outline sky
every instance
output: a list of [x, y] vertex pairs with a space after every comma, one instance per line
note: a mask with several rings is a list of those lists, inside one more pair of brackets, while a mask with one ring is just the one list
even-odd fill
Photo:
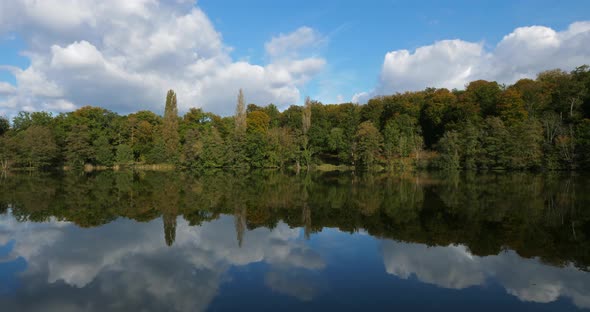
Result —
[[356, 102], [361, 104], [375, 96], [422, 89], [429, 87], [462, 89], [470, 80], [485, 79], [510, 84], [522, 78], [534, 78], [539, 71], [557, 68], [569, 71], [582, 64], [590, 64], [590, 2], [586, 0], [556, 1], [421, 1], [371, 0], [367, 1], [337, 0], [308, 1], [238, 0], [101, 0], [0, 0], [0, 115], [13, 116], [20, 111], [36, 111], [67, 112], [86, 105], [100, 106], [124, 114], [146, 109], [162, 113], [167, 89], [175, 89], [181, 113], [194, 106], [222, 115], [232, 115], [238, 91], [243, 88], [247, 102], [262, 105], [272, 103], [283, 109], [293, 104], [300, 105], [306, 96], [324, 103]]

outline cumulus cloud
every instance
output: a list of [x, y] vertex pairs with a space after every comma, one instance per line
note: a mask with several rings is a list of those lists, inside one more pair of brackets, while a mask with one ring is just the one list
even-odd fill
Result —
[[468, 82], [479, 79], [493, 80], [503, 83], [511, 84], [522, 78], [533, 78], [541, 71], [557, 68], [571, 70], [578, 66], [590, 63], [590, 21], [572, 23], [566, 30], [559, 31], [543, 26], [520, 27], [504, 37], [494, 48], [488, 51], [482, 42], [470, 42], [458, 39], [437, 41], [431, 45], [420, 47], [414, 51], [400, 50], [388, 52], [385, 56], [378, 84], [374, 90], [355, 94], [352, 102], [364, 103], [372, 96], [399, 92], [420, 90], [429, 87], [462, 89]]
[[289, 34], [280, 34], [279, 36], [273, 37], [270, 41], [265, 44], [265, 49], [269, 56], [274, 57], [283, 57], [287, 55], [296, 55], [301, 49], [321, 44], [324, 40], [320, 34], [312, 28], [304, 26]]
[[64, 48], [57, 45], [51, 46], [51, 54], [52, 56], [50, 65], [55, 68], [76, 69], [82, 69], [87, 68], [91, 69], [104, 66], [105, 62], [101, 52], [99, 52], [95, 46], [86, 41], [81, 41], [79, 42], [75, 42]]
[[384, 239], [382, 243], [382, 250], [385, 267], [388, 273], [404, 279], [414, 276], [420, 281], [446, 288], [459, 289], [475, 286], [485, 285], [490, 280], [498, 283], [505, 288], [506, 292], [524, 301], [543, 303], [553, 302], [561, 297], [568, 297], [572, 299], [574, 304], [581, 308], [590, 308], [590, 276], [570, 266], [562, 268], [545, 265], [536, 259], [523, 259], [514, 252], [510, 251], [493, 256], [481, 257], [472, 255], [465, 246], [429, 247], [419, 244], [400, 243]]
[[16, 91], [17, 89], [12, 85], [8, 83], [4, 82], [0, 82], [0, 95], [8, 95], [16, 93]]
[[437, 42], [433, 45], [418, 48], [413, 54], [406, 50], [394, 51], [386, 54], [382, 70], [381, 77], [382, 88], [385, 90], [411, 90], [419, 86], [435, 85], [449, 87], [461, 87], [473, 73], [476, 69], [476, 63], [480, 61], [483, 55], [483, 49], [482, 44], [466, 42], [459, 40], [446, 40]]
[[326, 60], [315, 56], [303, 56], [305, 51], [321, 40], [321, 35], [309, 27], [303, 27], [290, 34], [282, 34], [271, 39], [265, 46], [269, 59], [267, 64], [253, 64], [246, 62], [234, 61], [230, 55], [231, 48], [223, 42], [222, 36], [215, 28], [205, 13], [190, 1], [169, 1], [147, 0], [123, 1], [114, 0], [96, 1], [36, 1], [16, 0], [0, 4], [0, 33], [14, 32], [27, 43], [25, 54], [32, 64], [24, 70], [3, 65], [0, 69], [11, 71], [17, 81], [15, 89], [2, 85], [0, 92], [5, 97], [0, 102], [0, 112], [11, 113], [24, 109], [34, 110], [47, 109], [62, 111], [85, 105], [98, 105], [123, 113], [144, 109], [161, 111], [166, 91], [171, 88], [177, 91], [180, 111], [184, 111], [191, 107], [201, 107], [219, 114], [231, 114], [234, 108], [237, 89], [243, 88], [248, 101], [264, 105], [272, 102], [280, 106], [298, 103], [300, 96], [300, 88], [323, 69]]

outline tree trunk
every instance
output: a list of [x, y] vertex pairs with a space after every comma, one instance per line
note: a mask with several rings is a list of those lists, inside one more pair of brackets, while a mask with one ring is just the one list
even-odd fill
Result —
[[573, 98], [571, 99], [570, 100], [570, 118], [573, 118], [573, 108], [575, 103], [577, 99]]

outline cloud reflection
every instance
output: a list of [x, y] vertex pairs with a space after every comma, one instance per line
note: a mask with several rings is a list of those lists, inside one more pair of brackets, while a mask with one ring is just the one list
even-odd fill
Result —
[[561, 268], [543, 264], [537, 259], [528, 259], [522, 258], [512, 251], [507, 251], [494, 256], [481, 257], [472, 255], [465, 246], [430, 247], [419, 244], [397, 242], [389, 240], [383, 240], [381, 245], [385, 268], [388, 273], [404, 279], [414, 276], [422, 282], [446, 288], [457, 289], [483, 285], [488, 281], [496, 282], [503, 286], [509, 294], [513, 295], [523, 301], [542, 303], [552, 302], [563, 296], [571, 298], [576, 306], [583, 308], [590, 308], [590, 274], [581, 271], [571, 266]]
[[[9, 310], [30, 311], [85, 311], [124, 310], [159, 311], [163, 310], [186, 311], [204, 310], [215, 297], [221, 284], [227, 280], [227, 270], [232, 266], [240, 266], [263, 261], [277, 272], [293, 270], [312, 270], [321, 269], [326, 265], [321, 257], [300, 240], [300, 231], [281, 223], [273, 230], [259, 228], [245, 233], [242, 248], [238, 246], [235, 235], [233, 218], [225, 216], [197, 227], [191, 227], [185, 220], [178, 218], [176, 240], [172, 247], [166, 246], [162, 239], [161, 219], [141, 224], [124, 218], [98, 228], [82, 229], [69, 223], [54, 220], [44, 223], [18, 223], [10, 214], [0, 215], [0, 246], [11, 240], [17, 240], [9, 257], [23, 257], [27, 262], [28, 268], [21, 276], [23, 287], [11, 298], [0, 298], [0, 304]], [[303, 284], [298, 289], [279, 292], [304, 300], [311, 299], [315, 292]], [[270, 286], [281, 285], [280, 278], [272, 274], [265, 279]]]

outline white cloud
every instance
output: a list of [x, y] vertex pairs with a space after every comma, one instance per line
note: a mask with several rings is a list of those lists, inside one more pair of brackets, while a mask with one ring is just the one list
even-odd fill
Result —
[[411, 90], [419, 86], [426, 87], [430, 85], [451, 88], [462, 87], [476, 69], [477, 64], [484, 56], [482, 44], [466, 42], [459, 40], [447, 40], [437, 42], [433, 45], [418, 48], [414, 53], [404, 50], [390, 52], [386, 54], [381, 74], [381, 87], [385, 90]]
[[107, 0], [99, 2], [90, 0], [70, 1], [40, 1], [19, 0], [0, 4], [0, 33], [15, 32], [27, 43], [26, 54], [32, 64], [24, 70], [2, 66], [16, 75], [16, 88], [0, 104], [9, 114], [24, 109], [36, 110], [53, 108], [57, 111], [68, 110], [75, 106], [94, 105], [125, 113], [141, 109], [162, 110], [166, 91], [171, 88], [177, 91], [180, 111], [184, 111], [191, 107], [201, 107], [219, 114], [231, 114], [234, 110], [237, 90], [243, 87], [248, 101], [263, 105], [273, 102], [279, 106], [285, 106], [299, 102], [301, 87], [323, 69], [326, 60], [318, 57], [300, 57], [301, 51], [312, 48], [321, 37], [314, 29], [303, 27], [290, 34], [280, 35], [270, 40], [266, 47], [271, 58], [268, 64], [259, 65], [233, 60], [230, 55], [231, 47], [227, 46], [205, 13], [189, 1], [171, 1], [141, 0], [129, 1]]
[[358, 92], [360, 93], [355, 93], [352, 97], [351, 102], [354, 103], [365, 103], [370, 99], [372, 95], [371, 92]]
[[363, 103], [373, 96], [400, 92], [421, 90], [428, 87], [462, 89], [468, 82], [479, 79], [493, 80], [503, 83], [511, 84], [522, 78], [533, 78], [541, 71], [557, 68], [571, 70], [578, 66], [590, 63], [590, 22], [575, 22], [563, 31], [558, 31], [542, 26], [520, 27], [504, 37], [490, 52], [486, 50], [482, 42], [470, 42], [457, 39], [439, 41], [427, 46], [419, 47], [413, 52], [406, 50], [389, 51], [385, 56], [381, 71], [379, 84], [372, 91], [355, 94], [352, 101]]
[[78, 42], [75, 42], [64, 48], [54, 44], [51, 48], [51, 52], [52, 56], [50, 66], [57, 68], [68, 68], [73, 69], [99, 67], [104, 66], [105, 62], [101, 52], [98, 51], [95, 46], [86, 41], [82, 41]]
[[2, 6], [2, 21], [6, 21], [6, 24], [2, 25], [6, 28], [14, 28], [17, 24], [25, 24], [25, 20], [19, 20], [15, 13], [25, 17], [33, 21], [40, 26], [55, 30], [65, 30], [73, 27], [77, 27], [92, 17], [91, 8], [83, 5], [80, 1], [70, 0], [63, 1], [57, 0], [48, 0], [44, 1], [12, 1], [12, 3], [5, 2]]
[[0, 81], [0, 95], [7, 95], [16, 93], [17, 89], [12, 85], [8, 83]]
[[68, 101], [64, 99], [59, 99], [52, 101], [44, 103], [43, 104], [43, 109], [46, 111], [72, 111], [77, 109], [77, 106], [71, 102]]
[[44, 72], [39, 70], [36, 67], [32, 66], [24, 70], [14, 69], [13, 72], [17, 81], [18, 94], [31, 98], [36, 97], [59, 97], [63, 95], [64, 90], [53, 81], [49, 80]]
[[295, 56], [303, 49], [320, 45], [325, 40], [318, 32], [311, 28], [304, 26], [289, 34], [281, 34], [273, 38], [265, 44], [266, 51], [269, 56], [274, 57]]

